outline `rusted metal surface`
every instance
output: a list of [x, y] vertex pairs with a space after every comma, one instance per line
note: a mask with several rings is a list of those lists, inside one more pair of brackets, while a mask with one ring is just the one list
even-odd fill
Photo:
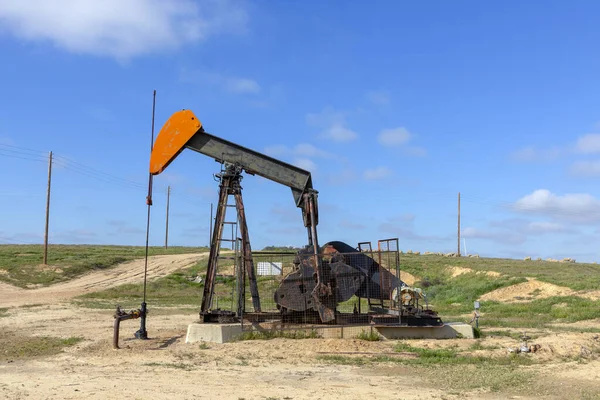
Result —
[[[253, 259], [241, 190], [242, 168], [238, 165], [227, 164], [222, 172], [216, 176], [220, 179], [219, 198], [210, 249], [209, 258], [203, 295], [200, 312], [201, 318], [204, 322], [213, 322], [219, 319], [219, 313], [215, 311], [215, 317], [211, 316], [212, 301], [214, 294], [214, 289], [220, 251], [228, 197], [230, 195], [234, 196], [240, 231], [242, 238], [242, 267], [244, 272], [238, 285], [238, 298], [244, 299], [245, 276], [248, 276], [253, 305], [254, 312], [261, 312], [260, 300]], [[244, 302], [239, 302], [238, 307], [238, 315], [244, 312]]]
[[116, 311], [114, 315], [113, 334], [113, 349], [119, 349], [119, 344], [118, 346], [119, 338], [120, 322], [125, 320], [132, 319], [136, 319], [146, 315], [141, 309], [133, 310], [129, 312], [124, 312], [126, 311], [121, 310], [120, 306], [117, 306]]
[[234, 198], [235, 196], [240, 231], [242, 238], [242, 266], [248, 278], [250, 284], [250, 288], [253, 306], [255, 312], [261, 312], [260, 300], [251, 248], [245, 212], [241, 191], [238, 180], [235, 189]]
[[[342, 242], [328, 242], [321, 248], [316, 258], [313, 247], [307, 247], [297, 253], [290, 263], [290, 255], [281, 254], [290, 269], [279, 278], [274, 276], [271, 282], [275, 286], [271, 297], [279, 313], [279, 317], [275, 317], [268, 299], [262, 314], [245, 313], [242, 321], [271, 321], [278, 320], [287, 327], [309, 324], [336, 326], [365, 323], [385, 325], [426, 326], [442, 327], [443, 323], [435, 311], [426, 308], [418, 302], [403, 305], [398, 296], [400, 289], [409, 287], [397, 277], [400, 273], [399, 264], [400, 258], [396, 239], [387, 239], [378, 243], [378, 250], [370, 252], [369, 246], [359, 246], [358, 250]], [[255, 257], [264, 257], [272, 260], [276, 255], [271, 253], [263, 255], [255, 254]], [[319, 279], [326, 292], [317, 292], [317, 285]], [[267, 281], [263, 281], [262, 293], [267, 292]], [[368, 306], [360, 305], [364, 299]], [[285, 266], [285, 262], [281, 260], [280, 264]]]
[[[322, 322], [329, 322], [335, 320], [335, 309], [338, 303], [349, 300], [352, 296], [367, 297], [374, 294], [380, 297], [391, 294], [389, 290], [382, 289], [379, 277], [385, 276], [387, 282], [391, 282], [395, 277], [377, 264], [372, 258], [358, 252], [342, 242], [330, 242], [324, 246], [324, 255], [314, 254], [308, 254], [308, 250], [298, 253], [298, 269], [286, 276], [274, 294], [274, 299], [281, 308], [297, 311], [302, 311], [313, 309], [319, 313]], [[340, 253], [340, 251], [354, 250], [349, 254]]]
[[202, 299], [201, 303], [200, 316], [202, 320], [211, 307], [214, 290], [214, 284], [216, 276], [220, 247], [227, 202], [228, 193], [230, 184], [230, 180], [229, 176], [222, 176], [219, 191], [219, 201], [216, 212], [215, 221], [209, 254], [209, 258]]

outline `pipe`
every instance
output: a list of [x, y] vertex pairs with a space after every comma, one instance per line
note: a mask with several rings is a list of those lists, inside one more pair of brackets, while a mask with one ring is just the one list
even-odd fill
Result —
[[115, 321], [114, 321], [113, 344], [113, 349], [120, 349], [118, 344], [119, 338], [120, 322], [124, 320], [132, 319], [136, 319], [146, 314], [139, 309], [137, 310], [133, 310], [128, 313], [121, 310], [120, 306], [117, 306], [117, 309], [114, 315]]

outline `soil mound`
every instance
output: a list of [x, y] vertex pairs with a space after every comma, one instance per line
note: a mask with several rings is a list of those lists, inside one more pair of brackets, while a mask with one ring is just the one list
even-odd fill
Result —
[[501, 274], [495, 271], [474, 271], [473, 269], [465, 267], [454, 266], [450, 266], [449, 265], [448, 270], [453, 278], [455, 278], [463, 274], [470, 273], [484, 274], [488, 276], [497, 277], [501, 276]]
[[578, 294], [571, 289], [544, 282], [539, 281], [533, 278], [528, 278], [529, 281], [518, 284], [494, 290], [483, 295], [480, 299], [486, 301], [511, 302], [527, 302], [538, 299], [556, 296], [570, 296]]
[[415, 283], [415, 282], [420, 280], [420, 279], [409, 273], [401, 270], [400, 273], [400, 277], [403, 282], [409, 286], [413, 286]]

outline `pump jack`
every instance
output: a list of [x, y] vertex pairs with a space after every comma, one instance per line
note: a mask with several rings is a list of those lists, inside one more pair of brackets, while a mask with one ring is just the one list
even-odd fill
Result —
[[[190, 110], [183, 110], [174, 113], [163, 126], [154, 144], [150, 161], [150, 173], [158, 176], [186, 148], [211, 157], [222, 165], [222, 171], [214, 176], [219, 180], [219, 200], [211, 240], [208, 264], [200, 311], [200, 320], [204, 322], [229, 322], [245, 313], [245, 282], [248, 278], [254, 314], [262, 314], [260, 301], [242, 195], [242, 173], [257, 175], [291, 188], [295, 204], [302, 210], [303, 223], [307, 229], [308, 245], [296, 254], [296, 270], [285, 277], [274, 295], [278, 307], [283, 318], [311, 310], [322, 323], [334, 323], [336, 319], [336, 307], [341, 302], [346, 301], [355, 295], [360, 298], [379, 300], [392, 299], [394, 289], [397, 297], [404, 283], [368, 256], [363, 254], [359, 244], [359, 254], [349, 257], [344, 255], [357, 250], [341, 242], [329, 242], [320, 249], [317, 234], [318, 216], [317, 191], [313, 188], [311, 173], [305, 170], [218, 137], [206, 132], [202, 124]], [[241, 238], [241, 272], [238, 276], [238, 304], [237, 313], [212, 308], [213, 297], [227, 202], [229, 195], [234, 195]], [[440, 325], [441, 321], [435, 312], [428, 309], [410, 313], [408, 323], [422, 326], [427, 324]], [[372, 308], [377, 313], [389, 314], [389, 310]], [[396, 315], [404, 315], [407, 310], [396, 310]], [[323, 256], [322, 251], [333, 253], [333, 257]]]
[[312, 186], [312, 180], [310, 172], [207, 133], [202, 124], [190, 110], [182, 110], [173, 114], [161, 129], [153, 147], [150, 163], [150, 173], [158, 176], [186, 148], [208, 156], [225, 165], [224, 171], [218, 175], [220, 182], [219, 200], [211, 242], [208, 266], [200, 312], [201, 319], [207, 322], [217, 319], [219, 315], [211, 311], [211, 307], [220, 248], [227, 196], [234, 194], [242, 239], [242, 267], [249, 279], [254, 311], [261, 312], [260, 302], [252, 258], [251, 249], [242, 198], [242, 189], [240, 183], [242, 171], [252, 175], [257, 175], [284, 185], [290, 187], [296, 206], [301, 208], [304, 222], [308, 235], [308, 245], [314, 258], [316, 282], [312, 295], [317, 310], [323, 323], [331, 321], [335, 318], [335, 309], [330, 308], [332, 292], [330, 279], [326, 279], [326, 272], [320, 259], [317, 233], [318, 215], [317, 197], [318, 193]]

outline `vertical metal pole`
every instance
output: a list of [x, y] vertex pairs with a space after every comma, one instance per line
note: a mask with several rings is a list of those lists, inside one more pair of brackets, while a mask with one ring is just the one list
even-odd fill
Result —
[[[238, 182], [234, 197], [235, 197], [237, 213], [238, 217], [240, 234], [242, 238], [242, 249], [243, 263], [249, 282], [251, 295], [253, 306], [255, 312], [261, 312], [260, 298], [254, 266], [250, 241], [244, 206], [240, 187]], [[245, 308], [241, 311], [244, 312]]]
[[165, 249], [168, 249], [168, 241], [169, 223], [169, 215], [170, 195], [170, 190], [171, 192], [170, 186], [168, 186], [167, 191], [166, 213], [166, 223], [165, 242]]
[[219, 257], [221, 240], [222, 236], [227, 204], [227, 200], [230, 188], [230, 177], [221, 178], [219, 193], [219, 201], [217, 205], [214, 228], [212, 232], [210, 247], [209, 258], [204, 286], [200, 312], [200, 319], [204, 322], [204, 317], [212, 307], [214, 288]]
[[47, 265], [48, 242], [49, 220], [50, 201], [51, 189], [51, 184], [52, 164], [53, 154], [51, 150], [49, 153], [48, 175], [47, 188], [46, 211], [45, 222], [44, 247], [43, 260], [43, 264]]
[[396, 290], [397, 290], [397, 300], [399, 315], [398, 323], [401, 325], [402, 323], [402, 315], [401, 292], [401, 273], [400, 260], [399, 245], [399, 241], [397, 237], [394, 242], [396, 242], [395, 255], [396, 266], [398, 282]]
[[[147, 223], [146, 232], [145, 255], [144, 271], [143, 292], [143, 301], [141, 305], [140, 328], [134, 335], [136, 338], [144, 340], [148, 339], [146, 327], [147, 305], [146, 301], [147, 285], [147, 274], [149, 250], [149, 231], [151, 211], [152, 201], [153, 175], [149, 172], [148, 191], [146, 199], [147, 209]], [[154, 138], [155, 112], [156, 98], [156, 89], [153, 92], [152, 118], [151, 129], [151, 144], [150, 148], [152, 153]]]
[[210, 213], [209, 232], [209, 246], [210, 244], [212, 239], [213, 221], [213, 203], [211, 203], [210, 206]]
[[461, 254], [460, 238], [461, 228], [461, 202], [460, 191], [458, 194], [458, 215], [457, 236], [457, 254], [460, 258]]

